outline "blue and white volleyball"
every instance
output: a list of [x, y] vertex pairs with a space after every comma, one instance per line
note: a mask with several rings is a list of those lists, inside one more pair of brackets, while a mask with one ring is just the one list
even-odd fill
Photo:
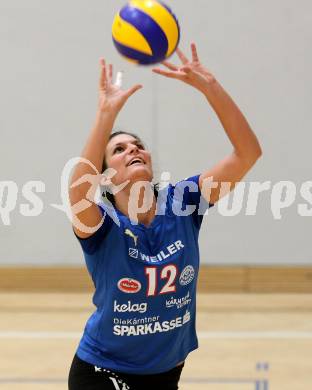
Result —
[[170, 57], [175, 51], [179, 43], [180, 37], [180, 27], [177, 19], [169, 7], [162, 2], [154, 0], [131, 0], [120, 11], [115, 17], [112, 28], [112, 35], [114, 44], [120, 54], [130, 61], [143, 65], [156, 64]]

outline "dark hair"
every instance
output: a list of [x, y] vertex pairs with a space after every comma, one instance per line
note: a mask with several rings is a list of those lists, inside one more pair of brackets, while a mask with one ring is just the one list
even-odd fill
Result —
[[[131, 136], [141, 143], [144, 144], [140, 137], [137, 135], [133, 133], [120, 130], [122, 131], [116, 131], [112, 133], [111, 134], [109, 138], [108, 142], [115, 137], [119, 135], [123, 135], [123, 134]], [[115, 200], [114, 196], [110, 192], [106, 191], [102, 193], [102, 196], [108, 200], [111, 204], [115, 206]], [[105, 154], [102, 166], [102, 173], [108, 168], [105, 157]], [[158, 189], [159, 185], [155, 183], [154, 188], [154, 193], [157, 199], [158, 193]]]

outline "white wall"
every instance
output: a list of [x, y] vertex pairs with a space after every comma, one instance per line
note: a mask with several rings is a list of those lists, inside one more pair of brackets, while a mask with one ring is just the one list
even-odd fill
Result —
[[[51, 203], [60, 203], [60, 178], [63, 167], [70, 157], [79, 155], [94, 119], [97, 95], [98, 58], [103, 55], [125, 73], [125, 84], [144, 83], [144, 89], [131, 99], [119, 118], [117, 126], [135, 131], [145, 139], [153, 151], [156, 177], [163, 170], [171, 171], [173, 181], [198, 173], [210, 167], [231, 152], [231, 146], [213, 111], [199, 93], [176, 81], [164, 79], [152, 74], [150, 68], [138, 68], [126, 62], [116, 53], [111, 40], [111, 25], [114, 14], [124, 2], [119, 0], [94, 0], [90, 3], [80, 0], [55, 1], [23, 0], [0, 0], [0, 45], [1, 49], [0, 96], [1, 111], [0, 120], [0, 181], [15, 181], [19, 190], [16, 209], [12, 211], [10, 225], [6, 227], [0, 220], [0, 264], [82, 264], [82, 253], [64, 213], [51, 207]], [[298, 215], [297, 206], [302, 200], [299, 191], [302, 183], [311, 179], [310, 169], [311, 121], [311, 59], [310, 40], [312, 29], [312, 2], [301, 0], [299, 5], [290, 0], [261, 1], [257, 0], [180, 1], [172, 0], [167, 2], [178, 16], [182, 30], [181, 48], [187, 51], [191, 40], [197, 42], [202, 62], [212, 71], [242, 109], [260, 140], [264, 155], [244, 181], [271, 181], [273, 185], [282, 180], [294, 181], [298, 191], [294, 205], [283, 211], [281, 220], [274, 219], [271, 209], [271, 191], [262, 196], [255, 216], [224, 217], [214, 207], [204, 222], [201, 235], [202, 261], [211, 264], [312, 264], [312, 259], [309, 242], [311, 218]], [[45, 183], [45, 193], [39, 194], [44, 206], [42, 214], [36, 217], [25, 217], [20, 214], [19, 205], [25, 202], [21, 193], [23, 185], [30, 180], [38, 180]], [[4, 193], [1, 204], [5, 204], [7, 194]]]

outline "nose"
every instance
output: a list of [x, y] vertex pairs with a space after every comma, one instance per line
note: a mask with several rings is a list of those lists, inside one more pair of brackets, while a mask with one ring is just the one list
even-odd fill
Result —
[[139, 152], [137, 151], [139, 150], [137, 145], [133, 144], [130, 144], [129, 146], [130, 150], [129, 153], [132, 154], [135, 152]]

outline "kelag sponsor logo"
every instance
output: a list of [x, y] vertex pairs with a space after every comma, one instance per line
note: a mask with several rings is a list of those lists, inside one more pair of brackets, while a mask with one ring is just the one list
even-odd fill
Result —
[[138, 281], [134, 279], [128, 278], [123, 278], [119, 280], [117, 285], [118, 285], [119, 290], [120, 290], [125, 293], [136, 293], [141, 290], [141, 283]]
[[145, 313], [147, 310], [147, 303], [133, 303], [133, 305], [131, 301], [126, 302], [128, 303], [126, 304], [119, 304], [115, 299], [114, 304], [114, 312], [120, 312], [118, 313], [127, 312], [134, 312]]
[[193, 267], [194, 266], [189, 265], [185, 267], [182, 272], [179, 279], [180, 285], [184, 286], [190, 284], [193, 280], [195, 275], [195, 271]]

